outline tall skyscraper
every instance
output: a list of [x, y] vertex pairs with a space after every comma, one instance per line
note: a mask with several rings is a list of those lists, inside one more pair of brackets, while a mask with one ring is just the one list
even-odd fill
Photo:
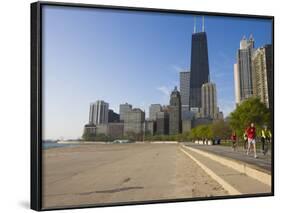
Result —
[[180, 91], [182, 107], [182, 111], [187, 110], [189, 110], [189, 104], [190, 86], [190, 72], [186, 71], [182, 71], [181, 73], [180, 71]]
[[203, 118], [209, 118], [213, 119], [218, 118], [218, 112], [217, 100], [216, 85], [213, 83], [206, 83], [202, 85], [202, 108], [201, 113]]
[[208, 57], [207, 36], [205, 31], [204, 33], [204, 21], [203, 23], [202, 32], [196, 32], [196, 24], [194, 28], [194, 32], [192, 35], [191, 60], [190, 83], [190, 93], [189, 102], [190, 110], [193, 111], [198, 111], [201, 107], [201, 88], [203, 84], [209, 82], [209, 64]]
[[181, 118], [181, 98], [180, 93], [177, 89], [177, 87], [175, 87], [170, 96], [169, 115], [169, 134], [177, 134], [181, 133], [181, 127], [182, 123]]
[[254, 39], [252, 35], [251, 35], [249, 39], [248, 39], [244, 36], [240, 42], [240, 47], [238, 51], [237, 52], [237, 65], [234, 65], [234, 74], [235, 78], [234, 79], [235, 81], [234, 86], [235, 84], [235, 98], [237, 103], [239, 103], [244, 100], [252, 96], [253, 96], [253, 81], [252, 83], [253, 78], [252, 61], [252, 55], [254, 51]]
[[239, 104], [241, 99], [240, 94], [241, 94], [240, 87], [240, 81], [238, 66], [236, 62], [234, 65], [234, 85], [235, 99], [235, 103], [238, 104]]
[[120, 104], [119, 109], [120, 120], [122, 123], [125, 119], [124, 116], [125, 116], [127, 112], [132, 110], [132, 105], [131, 105], [127, 103], [123, 104]]
[[182, 106], [188, 106], [189, 108], [189, 101], [190, 85], [190, 72], [186, 71], [182, 71], [181, 73], [180, 71], [180, 91]]
[[154, 120], [154, 121], [156, 120], [156, 116], [157, 112], [159, 112], [162, 110], [162, 106], [159, 104], [151, 104], [149, 108], [149, 118], [150, 120]]
[[272, 78], [272, 45], [264, 45], [266, 46], [257, 49], [254, 53], [252, 58], [253, 78], [253, 95], [261, 100], [261, 102], [265, 103], [268, 108], [272, 103], [272, 89], [273, 91], [272, 83], [273, 85]]
[[107, 124], [108, 122], [108, 112], [109, 104], [103, 101], [103, 100], [99, 100], [90, 105], [89, 120], [89, 124], [93, 124], [97, 125], [102, 124]]

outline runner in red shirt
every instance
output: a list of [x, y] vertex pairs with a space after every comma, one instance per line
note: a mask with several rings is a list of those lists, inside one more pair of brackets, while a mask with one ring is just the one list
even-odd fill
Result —
[[248, 144], [247, 155], [249, 154], [251, 147], [252, 146], [253, 146], [254, 156], [256, 158], [257, 158], [256, 149], [256, 143], [255, 139], [256, 135], [256, 128], [254, 127], [254, 123], [251, 123], [250, 128], [249, 126], [246, 130], [248, 140]]

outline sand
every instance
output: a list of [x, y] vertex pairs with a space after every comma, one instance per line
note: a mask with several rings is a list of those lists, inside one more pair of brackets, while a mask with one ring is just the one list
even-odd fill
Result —
[[43, 153], [43, 208], [54, 208], [94, 204], [101, 204], [127, 202], [144, 201], [201, 197], [218, 196], [227, 195], [227, 192], [216, 182], [212, 179], [195, 163], [187, 156], [180, 151], [178, 144], [95, 144], [91, 145], [84, 145], [72, 147], [66, 147], [44, 150]]

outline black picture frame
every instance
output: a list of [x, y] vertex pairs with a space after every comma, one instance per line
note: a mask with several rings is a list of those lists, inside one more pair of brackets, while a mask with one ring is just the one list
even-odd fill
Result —
[[[46, 5], [83, 8], [98, 8], [125, 11], [129, 11], [154, 12], [166, 14], [168, 13], [177, 14], [220, 16], [262, 19], [270, 20], [272, 23], [273, 71], [271, 82], [274, 82], [274, 16], [256, 15], [245, 14], [223, 13], [199, 11], [193, 11], [169, 9], [148, 8], [105, 5], [97, 5], [77, 3], [66, 3], [56, 2], [42, 1], [31, 3], [31, 82], [31, 159], [31, 180], [30, 184], [31, 188], [31, 209], [39, 211], [46, 210], [71, 209], [95, 207], [116, 206], [133, 205], [174, 202], [199, 201], [207, 200], [226, 199], [240, 198], [255, 197], [274, 196], [274, 143], [272, 143], [272, 166], [271, 177], [272, 181], [271, 188], [271, 193], [264, 193], [253, 195], [234, 195], [214, 197], [191, 198], [164, 200], [146, 201], [114, 203], [105, 205], [101, 204], [97, 204], [76, 206], [70, 206], [59, 208], [46, 209], [42, 208], [42, 79], [42, 11], [42, 7]], [[273, 99], [273, 107], [271, 112], [272, 132], [272, 137], [274, 142], [274, 97]], [[274, 88], [272, 92], [272, 98], [274, 95]]]

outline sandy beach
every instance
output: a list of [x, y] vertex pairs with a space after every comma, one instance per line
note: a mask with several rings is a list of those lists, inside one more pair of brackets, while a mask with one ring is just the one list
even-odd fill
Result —
[[95, 145], [84, 145], [72, 147], [65, 147], [43, 150], [43, 208], [49, 208], [95, 204], [99, 204], [167, 199], [215, 196], [227, 195], [227, 192], [216, 182], [212, 179], [192, 160], [181, 152], [178, 144], [99, 144]]

